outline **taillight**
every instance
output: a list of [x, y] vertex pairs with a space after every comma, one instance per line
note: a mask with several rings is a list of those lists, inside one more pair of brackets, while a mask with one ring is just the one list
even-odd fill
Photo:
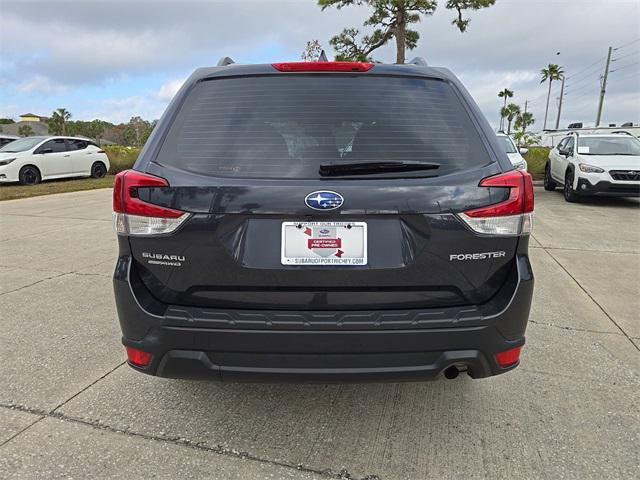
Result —
[[138, 367], [143, 368], [147, 367], [151, 362], [153, 358], [153, 354], [132, 347], [126, 346], [125, 348], [127, 356], [129, 363], [133, 365]]
[[518, 347], [502, 352], [495, 354], [496, 361], [501, 368], [506, 368], [514, 365], [519, 362], [520, 355], [522, 347]]
[[148, 203], [139, 198], [139, 188], [160, 188], [169, 187], [169, 183], [165, 179], [133, 170], [127, 170], [117, 174], [115, 178], [113, 194], [114, 228], [118, 234], [127, 235], [159, 235], [171, 233], [175, 230], [191, 215], [182, 211]]
[[361, 62], [287, 62], [285, 63], [275, 63], [271, 65], [279, 71], [286, 72], [304, 72], [323, 71], [346, 72], [365, 72], [371, 69], [374, 65], [374, 63]]
[[519, 170], [515, 170], [485, 178], [480, 182], [479, 186], [493, 188], [509, 188], [509, 198], [503, 202], [460, 213], [459, 217], [474, 231], [481, 234], [507, 236], [527, 235], [531, 233], [533, 220], [534, 200], [532, 177], [526, 172]]

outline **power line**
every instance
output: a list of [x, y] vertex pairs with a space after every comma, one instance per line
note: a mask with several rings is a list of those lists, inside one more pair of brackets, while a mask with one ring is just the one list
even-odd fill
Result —
[[612, 50], [616, 51], [626, 47], [636, 43], [640, 41], [640, 37], [630, 42], [617, 47]]
[[639, 54], [639, 52], [635, 51], [637, 52], [634, 52], [621, 56], [614, 59], [612, 59], [612, 62], [618, 61], [618, 60], [629, 57], [630, 56], [638, 56]]
[[595, 79], [593, 78], [598, 78], [602, 75], [601, 74], [600, 72], [593, 72], [592, 74], [579, 80], [573, 81], [568, 85], [566, 86], [568, 87], [572, 87], [581, 83], [585, 81], [589, 81]]
[[580, 99], [588, 95], [594, 95], [594, 96], [598, 93], [596, 92], [592, 92], [588, 91], [571, 99], [570, 98], [571, 102], [575, 102], [575, 101]]
[[610, 71], [611, 73], [616, 72], [635, 65], [640, 64], [640, 61], [635, 62], [630, 64], [627, 64], [623, 66]]
[[577, 76], [579, 76], [584, 72], [591, 69], [593, 67], [597, 65], [600, 65], [602, 61], [606, 59], [606, 57], [604, 56], [600, 58], [595, 62], [584, 68], [578, 72], [575, 73], [570, 76], [566, 76], [567, 80], [574, 78]]
[[639, 85], [640, 83], [640, 79], [638, 78], [638, 74], [635, 72], [629, 72], [626, 74], [624, 74], [620, 76], [613, 76], [612, 75], [611, 80], [618, 80], [618, 81], [633, 77], [634, 77], [639, 80]]
[[570, 91], [565, 93], [565, 95], [572, 94], [583, 90], [587, 88], [592, 88], [595, 86], [599, 85], [599, 83], [595, 84], [596, 83], [588, 83], [590, 84], [586, 84], [578, 88], [571, 90]]

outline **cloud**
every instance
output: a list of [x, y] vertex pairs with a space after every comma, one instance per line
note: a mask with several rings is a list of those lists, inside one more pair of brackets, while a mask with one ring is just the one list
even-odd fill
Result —
[[[149, 0], [25, 1], [2, 0], [0, 25], [0, 93], [15, 95], [27, 111], [35, 101], [28, 95], [41, 95], [42, 109], [55, 108], [63, 101], [69, 103], [68, 108], [95, 116], [104, 109], [114, 117], [131, 116], [142, 112], [120, 113], [103, 101], [130, 99], [119, 108], [138, 108], [157, 116], [183, 79], [197, 67], [215, 64], [220, 57], [230, 56], [240, 63], [297, 60], [307, 40], [318, 38], [331, 55], [327, 40], [347, 26], [356, 26], [365, 33], [371, 29], [361, 26], [370, 11], [365, 7], [320, 10], [315, 1], [153, 1]], [[550, 62], [564, 65], [568, 76], [596, 62], [583, 81], [568, 87], [564, 111], [567, 118], [592, 116], [597, 96], [597, 85], [608, 45], [620, 46], [636, 38], [640, 3], [628, 0], [593, 0], [586, 2], [557, 0], [535, 1], [500, 0], [491, 8], [469, 13], [471, 20], [468, 31], [462, 35], [451, 24], [453, 12], [444, 8], [444, 0], [435, 15], [423, 18], [416, 26], [421, 37], [417, 48], [407, 56], [424, 56], [430, 64], [446, 66], [459, 75], [491, 121], [497, 124], [500, 101], [496, 96], [500, 89], [511, 86], [516, 92], [515, 102], [521, 105], [528, 99], [540, 126], [546, 100], [545, 86], [539, 84], [539, 70]], [[613, 74], [604, 112], [640, 122], [640, 114], [632, 101], [622, 105], [613, 102], [640, 95], [637, 79], [640, 74], [637, 65]], [[374, 53], [376, 59], [387, 62], [395, 61], [395, 46], [390, 44]], [[640, 49], [640, 43], [625, 48], [624, 53], [632, 54]], [[555, 83], [551, 106], [559, 94]], [[622, 73], [636, 76], [623, 78]]]
[[34, 93], [48, 95], [53, 95], [60, 94], [68, 90], [67, 86], [58, 84], [54, 84], [51, 80], [43, 76], [36, 76], [29, 80], [18, 83], [15, 87], [16, 91], [23, 93]]
[[171, 80], [163, 84], [158, 90], [155, 95], [158, 99], [162, 101], [169, 102], [177, 92], [184, 83], [186, 79], [180, 79], [178, 80]]

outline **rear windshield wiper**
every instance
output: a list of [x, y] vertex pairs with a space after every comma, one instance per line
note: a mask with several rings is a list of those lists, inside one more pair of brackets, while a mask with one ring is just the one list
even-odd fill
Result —
[[413, 161], [370, 161], [368, 162], [350, 162], [346, 163], [342, 162], [339, 163], [335, 162], [320, 164], [319, 173], [322, 176], [360, 175], [363, 175], [391, 172], [405, 172], [429, 170], [434, 170], [439, 168], [441, 164], [435, 163], [429, 163]]

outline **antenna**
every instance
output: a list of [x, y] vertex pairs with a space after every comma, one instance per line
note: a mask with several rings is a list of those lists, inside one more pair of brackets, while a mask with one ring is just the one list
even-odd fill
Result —
[[328, 59], [324, 50], [321, 50], [321, 52], [319, 56], [317, 61], [320, 62], [328, 62]]
[[235, 63], [234, 60], [229, 57], [223, 57], [218, 61], [217, 65], [218, 67], [227, 66]]

